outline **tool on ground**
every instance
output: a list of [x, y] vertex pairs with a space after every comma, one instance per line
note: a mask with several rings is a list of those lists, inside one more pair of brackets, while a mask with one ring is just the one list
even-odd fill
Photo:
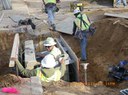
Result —
[[18, 23], [18, 25], [31, 25], [32, 29], [36, 29], [36, 25], [33, 23], [31, 19], [27, 19], [23, 20], [20, 20]]
[[114, 65], [109, 67], [109, 77], [115, 79], [116, 82], [120, 82], [124, 80], [128, 80], [128, 71], [125, 67], [126, 64], [128, 64], [128, 61], [124, 60], [122, 61], [120, 61], [118, 65]]

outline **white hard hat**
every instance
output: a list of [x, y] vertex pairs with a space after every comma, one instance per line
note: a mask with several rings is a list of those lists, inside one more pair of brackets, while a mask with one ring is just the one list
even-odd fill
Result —
[[77, 8], [76, 8], [73, 13], [75, 14], [80, 13], [80, 10]]
[[49, 54], [47, 54], [43, 59], [42, 61], [41, 59], [41, 65], [42, 67], [51, 68], [55, 67], [57, 64], [57, 62], [55, 60], [53, 55]]
[[56, 44], [56, 43], [52, 37], [48, 37], [44, 42], [44, 46], [51, 46]]

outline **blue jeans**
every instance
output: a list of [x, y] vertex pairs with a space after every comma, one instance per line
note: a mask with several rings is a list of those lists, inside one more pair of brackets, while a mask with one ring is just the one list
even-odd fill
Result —
[[123, 5], [126, 6], [127, 6], [127, 0], [123, 0], [117, 0], [117, 5], [120, 5], [121, 3], [121, 1], [122, 1]]
[[49, 25], [55, 24], [54, 23], [55, 15], [56, 5], [49, 5], [51, 6], [47, 6], [46, 8], [48, 16], [48, 21]]
[[[86, 31], [84, 31], [83, 33], [82, 31], [83, 37], [84, 38], [80, 40], [81, 53], [81, 60], [86, 60], [87, 59], [86, 54], [86, 50], [87, 42]], [[88, 31], [88, 30], [87, 29], [87, 31]]]

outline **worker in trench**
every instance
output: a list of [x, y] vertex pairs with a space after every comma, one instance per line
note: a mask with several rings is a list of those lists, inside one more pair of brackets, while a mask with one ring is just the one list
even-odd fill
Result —
[[48, 37], [44, 42], [44, 46], [46, 47], [47, 51], [44, 55], [41, 54], [40, 56], [42, 57], [41, 62], [37, 68], [32, 70], [25, 69], [21, 64], [18, 59], [14, 58], [12, 58], [10, 59], [15, 61], [17, 66], [18, 66], [19, 70], [23, 76], [29, 77], [33, 76], [37, 76], [41, 78], [40, 79], [43, 81], [49, 82], [52, 81], [57, 81], [61, 79], [61, 77], [63, 77], [66, 70], [65, 61], [68, 57], [66, 54], [61, 54], [61, 51], [56, 46], [55, 47], [56, 43], [52, 37]]
[[[51, 37], [47, 37], [47, 38], [44, 42], [43, 44], [46, 49], [47, 50], [37, 54], [37, 60], [39, 63], [40, 61], [42, 65], [43, 63], [43, 66], [47, 65], [48, 68], [55, 67], [59, 66], [59, 59], [62, 57], [66, 58], [64, 59], [67, 60], [69, 56], [67, 55], [69, 54], [64, 53], [66, 54], [62, 54], [61, 50], [57, 47], [56, 48], [56, 43], [54, 39]], [[47, 60], [44, 61], [44, 57], [46, 59], [47, 57], [48, 56], [54, 57], [55, 61], [56, 62], [52, 62], [52, 64], [49, 64], [49, 62], [47, 62]]]
[[59, 1], [61, 0], [42, 0], [45, 6], [45, 12], [48, 16], [48, 23], [49, 25], [52, 29], [54, 31], [56, 30], [55, 21], [54, 23], [55, 16], [55, 12], [58, 12], [59, 10], [59, 9], [56, 4], [57, 3], [61, 2]]
[[44, 55], [51, 54], [51, 56], [54, 56], [55, 60], [58, 61], [58, 59], [61, 55], [62, 56], [61, 50], [60, 49], [56, 47], [56, 43], [54, 39], [51, 37], [47, 37], [47, 38], [43, 43], [43, 44], [46, 49], [47, 50], [40, 53], [38, 53], [36, 54], [37, 58], [37, 61], [41, 62], [41, 60], [46, 56]]
[[86, 61], [87, 58], [86, 53], [87, 39], [87, 33], [89, 33], [90, 22], [89, 19], [86, 14], [82, 14], [80, 10], [77, 8], [74, 10], [75, 21], [74, 19], [73, 26], [73, 34], [72, 35], [76, 37], [80, 40], [81, 54], [81, 59], [79, 60], [83, 61]]
[[60, 58], [59, 62], [60, 66], [54, 67], [56, 68], [50, 67], [48, 66], [55, 62], [55, 60], [53, 56], [47, 55], [46, 56], [43, 60], [44, 60], [43, 62], [47, 61], [47, 66], [44, 62], [44, 64], [42, 63], [39, 68], [38, 66], [36, 69], [28, 70], [30, 69], [25, 69], [21, 64], [17, 58], [11, 58], [11, 60], [15, 61], [16, 64], [18, 68], [20, 73], [24, 76], [28, 77], [28, 78], [32, 76], [37, 76], [42, 80], [40, 81], [49, 82], [54, 81], [58, 81], [64, 76], [66, 69], [66, 67], [65, 62], [63, 58]]

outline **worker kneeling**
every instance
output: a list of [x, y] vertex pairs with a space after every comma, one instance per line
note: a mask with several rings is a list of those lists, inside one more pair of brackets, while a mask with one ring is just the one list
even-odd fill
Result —
[[47, 54], [41, 63], [40, 67], [37, 68], [32, 70], [25, 69], [21, 64], [18, 59], [14, 58], [11, 58], [11, 60], [14, 60], [20, 72], [23, 76], [29, 77], [34, 76], [38, 76], [42, 81], [49, 82], [54, 81], [58, 81], [64, 76], [66, 69], [66, 65], [64, 61], [64, 58], [60, 58], [59, 62], [60, 66], [54, 67], [53, 68], [52, 63], [55, 63], [55, 61], [54, 57], [49, 54], [48, 55]]

